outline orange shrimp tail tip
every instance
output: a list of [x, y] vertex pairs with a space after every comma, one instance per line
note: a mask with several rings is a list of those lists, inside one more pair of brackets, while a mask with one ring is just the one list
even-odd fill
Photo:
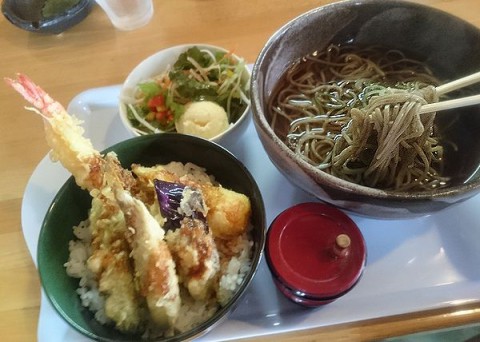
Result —
[[42, 88], [38, 86], [27, 76], [19, 73], [16, 79], [4, 78], [5, 82], [24, 97], [26, 100], [39, 110], [41, 111], [42, 116], [47, 117], [51, 117], [55, 113], [64, 112], [65, 110], [62, 105], [52, 99]]

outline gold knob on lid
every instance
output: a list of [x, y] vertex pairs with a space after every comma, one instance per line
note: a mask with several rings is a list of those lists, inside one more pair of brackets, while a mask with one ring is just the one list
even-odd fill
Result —
[[351, 241], [350, 237], [346, 234], [339, 234], [336, 238], [335, 240], [334, 251], [335, 256], [339, 257], [343, 257], [347, 255], [350, 247]]

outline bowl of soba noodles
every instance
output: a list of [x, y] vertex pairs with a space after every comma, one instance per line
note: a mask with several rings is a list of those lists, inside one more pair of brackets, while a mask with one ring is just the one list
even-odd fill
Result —
[[289, 181], [320, 199], [359, 215], [382, 218], [403, 218], [421, 216], [438, 211], [474, 196], [480, 190], [480, 140], [476, 137], [480, 129], [480, 105], [435, 112], [428, 110], [429, 104], [480, 93], [480, 84], [442, 92], [440, 85], [480, 70], [480, 29], [448, 13], [424, 5], [402, 1], [360, 1], [341, 1], [314, 9], [288, 22], [269, 39], [257, 58], [252, 71], [251, 94], [254, 123], [259, 137], [271, 161]]

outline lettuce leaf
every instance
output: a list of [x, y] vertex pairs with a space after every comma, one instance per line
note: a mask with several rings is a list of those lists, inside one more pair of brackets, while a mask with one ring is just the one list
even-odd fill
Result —
[[176, 84], [176, 90], [181, 97], [192, 100], [196, 101], [201, 100], [214, 100], [217, 96], [217, 90], [218, 86], [210, 83], [200, 82], [195, 79], [191, 78], [186, 74], [181, 71], [171, 71], [169, 75], [171, 81]]
[[142, 83], [138, 84], [138, 87], [143, 94], [144, 94], [147, 99], [149, 99], [152, 97], [161, 93], [162, 89], [156, 82], [144, 82], [146, 83]]
[[173, 70], [186, 70], [190, 69], [194, 67], [192, 63], [188, 61], [188, 57], [190, 57], [196, 61], [199, 65], [203, 67], [207, 67], [211, 62], [211, 60], [205, 53], [201, 52], [199, 48], [195, 46], [195, 47], [190, 48], [186, 51], [180, 55], [178, 59], [173, 66]]

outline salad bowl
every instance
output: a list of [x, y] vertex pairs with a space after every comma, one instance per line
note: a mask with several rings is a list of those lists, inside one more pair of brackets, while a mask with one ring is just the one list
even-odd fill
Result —
[[[148, 57], [138, 64], [129, 74], [123, 84], [120, 96], [119, 111], [122, 122], [132, 136], [169, 132], [178, 132], [181, 125], [180, 121], [184, 121], [182, 134], [194, 135], [218, 143], [223, 146], [236, 143], [247, 128], [250, 118], [250, 101], [249, 90], [250, 72], [243, 59], [220, 47], [203, 44], [185, 44], [164, 49]], [[188, 74], [189, 69], [202, 66], [202, 80]], [[217, 109], [222, 106], [227, 118], [219, 117]], [[194, 104], [197, 108], [192, 115]], [[216, 62], [209, 64], [215, 58]]]

